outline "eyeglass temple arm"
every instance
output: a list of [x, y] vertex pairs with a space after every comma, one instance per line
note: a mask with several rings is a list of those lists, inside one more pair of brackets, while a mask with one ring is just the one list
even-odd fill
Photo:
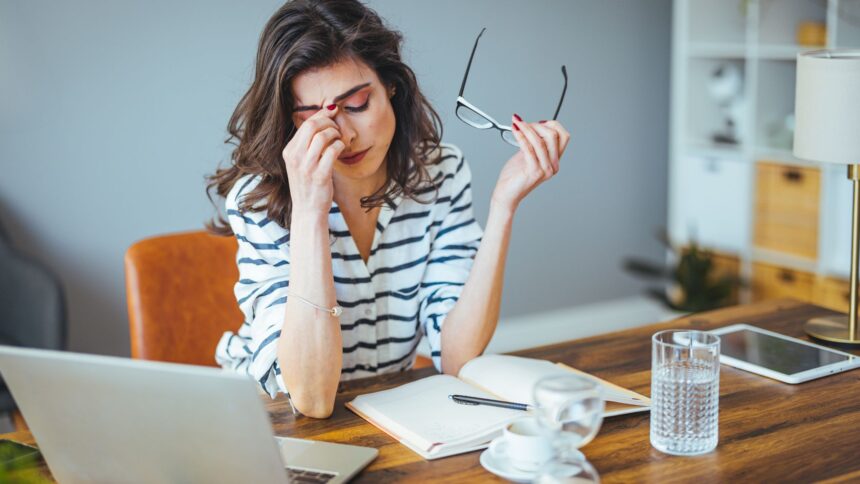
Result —
[[565, 65], [561, 65], [561, 69], [564, 79], [564, 85], [560, 100], [558, 104], [557, 108], [552, 119], [556, 120], [563, 102], [567, 88], [568, 82], [568, 78]]
[[486, 27], [482, 29], [482, 30], [477, 37], [467, 65], [467, 68], [462, 81], [461, 86], [459, 93], [459, 96], [463, 96], [465, 86], [475, 52], [480, 38], [486, 29]]

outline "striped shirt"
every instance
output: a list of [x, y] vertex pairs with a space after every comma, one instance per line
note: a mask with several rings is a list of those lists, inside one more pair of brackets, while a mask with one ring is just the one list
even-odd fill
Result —
[[[343, 349], [341, 381], [411, 368], [422, 334], [428, 340], [434, 365], [441, 370], [441, 329], [447, 314], [458, 299], [469, 274], [483, 231], [473, 215], [471, 189], [471, 171], [458, 147], [443, 142], [438, 160], [427, 169], [439, 193], [430, 186], [420, 191], [419, 199], [424, 203], [400, 196], [380, 208], [370, 256], [365, 265], [337, 204], [333, 203], [328, 216], [334, 284], [338, 305], [344, 309], [340, 317]], [[267, 218], [265, 210], [240, 212], [237, 200], [252, 189], [258, 179], [249, 175], [236, 183], [225, 199], [226, 214], [238, 242], [237, 261], [240, 277], [233, 290], [245, 319], [238, 331], [225, 333], [216, 347], [216, 361], [222, 366], [249, 375], [273, 398], [280, 392], [287, 393], [277, 358], [277, 342], [283, 325], [290, 275], [290, 232]]]

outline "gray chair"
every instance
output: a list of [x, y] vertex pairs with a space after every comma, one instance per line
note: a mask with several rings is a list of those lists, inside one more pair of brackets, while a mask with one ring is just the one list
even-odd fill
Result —
[[[65, 299], [62, 287], [57, 277], [48, 269], [40, 263], [14, 250], [2, 226], [0, 226], [0, 344], [49, 349], [65, 349], [67, 328]], [[0, 379], [0, 414], [16, 410], [16, 406], [4, 382]]]

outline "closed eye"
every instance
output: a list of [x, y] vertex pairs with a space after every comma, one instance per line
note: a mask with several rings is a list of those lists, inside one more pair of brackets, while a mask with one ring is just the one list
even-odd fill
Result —
[[362, 106], [358, 107], [345, 107], [346, 110], [350, 112], [360, 112], [364, 111], [368, 108], [369, 104], [369, 102], [365, 102]]
[[364, 104], [360, 106], [356, 107], [345, 106], [345, 109], [350, 112], [362, 112], [366, 110], [368, 108], [369, 104], [369, 100], [370, 96], [368, 95]]

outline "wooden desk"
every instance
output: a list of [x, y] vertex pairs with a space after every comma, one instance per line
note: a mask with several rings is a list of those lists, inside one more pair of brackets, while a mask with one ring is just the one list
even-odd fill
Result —
[[[713, 453], [692, 458], [665, 455], [650, 447], [648, 413], [610, 418], [605, 422], [597, 438], [582, 450], [606, 482], [806, 482], [814, 480], [860, 481], [860, 369], [799, 385], [784, 384], [722, 365], [720, 391], [719, 445]], [[650, 392], [650, 335], [659, 330], [673, 328], [710, 329], [742, 321], [792, 336], [803, 337], [802, 323], [811, 317], [834, 313], [823, 308], [789, 300], [782, 300], [698, 314], [678, 320], [525, 351], [515, 354], [563, 362], [649, 396]], [[356, 482], [425, 481], [500, 481], [479, 466], [478, 452], [427, 462], [346, 409], [343, 404], [361, 393], [385, 389], [435, 373], [432, 368], [342, 383], [334, 415], [328, 421], [292, 416], [284, 399], [268, 402], [276, 434], [369, 446], [380, 449], [380, 456], [356, 478]], [[19, 439], [29, 440], [29, 434], [12, 434]]]

